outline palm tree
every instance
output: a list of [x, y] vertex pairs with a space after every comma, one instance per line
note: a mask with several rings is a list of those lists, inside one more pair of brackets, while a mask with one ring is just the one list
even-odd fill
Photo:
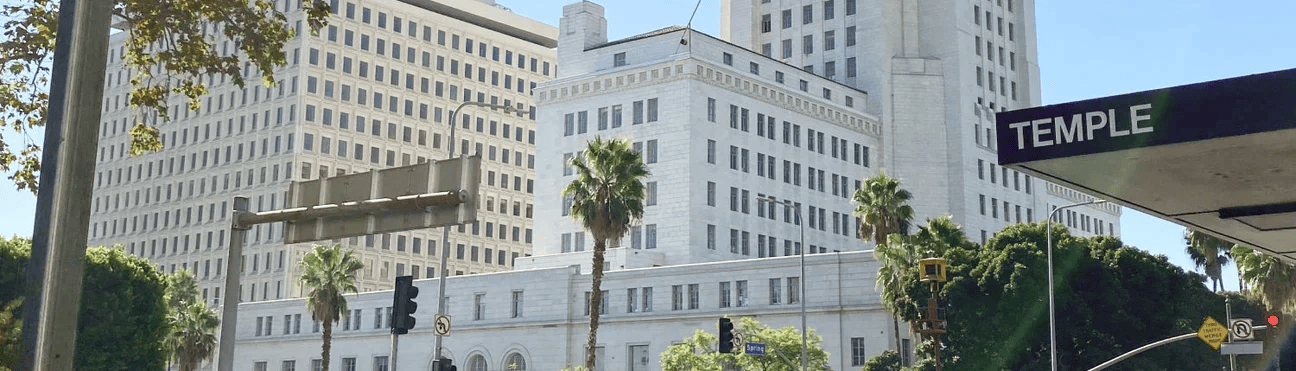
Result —
[[604, 256], [608, 242], [622, 238], [633, 223], [642, 218], [644, 210], [645, 188], [640, 179], [651, 175], [640, 153], [631, 149], [629, 140], [621, 138], [606, 140], [597, 137], [588, 143], [583, 159], [579, 156], [571, 158], [568, 164], [576, 169], [576, 178], [562, 190], [563, 196], [570, 200], [570, 216], [579, 222], [589, 231], [594, 241], [592, 268], [592, 286], [589, 303], [590, 327], [586, 352], [585, 369], [594, 369], [595, 359], [595, 349], [602, 298], [601, 282], [603, 275]]
[[1230, 261], [1230, 250], [1233, 244], [1196, 230], [1186, 229], [1184, 235], [1186, 246], [1185, 250], [1193, 261], [1196, 267], [1203, 268], [1207, 276], [1212, 282], [1213, 291], [1218, 292], [1223, 290], [1222, 277], [1222, 267]]
[[911, 193], [900, 187], [899, 180], [881, 174], [864, 180], [860, 188], [856, 190], [851, 201], [857, 205], [854, 213], [860, 220], [857, 237], [866, 242], [873, 242], [876, 246], [873, 256], [883, 265], [879, 268], [877, 285], [882, 288], [884, 302], [893, 315], [895, 349], [899, 350], [901, 341], [897, 314], [900, 305], [895, 299], [902, 299], [902, 284], [904, 277], [911, 272], [919, 257], [914, 246], [906, 243], [904, 236], [907, 235], [910, 221], [913, 217], [914, 211], [907, 203], [912, 197]]
[[301, 273], [298, 280], [303, 286], [311, 288], [307, 295], [307, 307], [313, 319], [323, 325], [322, 370], [329, 371], [332, 331], [332, 326], [339, 321], [343, 314], [348, 312], [347, 303], [344, 294], [348, 292], [357, 293], [355, 283], [357, 271], [363, 268], [363, 264], [354, 257], [351, 249], [343, 250], [339, 244], [331, 247], [315, 246], [314, 250], [306, 255], [300, 263], [298, 268]]
[[196, 370], [201, 362], [210, 358], [216, 345], [216, 333], [220, 321], [214, 310], [210, 309], [199, 299], [196, 278], [187, 270], [182, 270], [168, 277], [169, 284], [166, 291], [167, 300], [170, 310], [168, 317], [170, 332], [164, 344], [166, 352], [178, 363], [181, 371], [189, 371]]
[[1249, 287], [1251, 292], [1260, 296], [1271, 310], [1287, 310], [1296, 304], [1296, 266], [1286, 263], [1275, 257], [1254, 251], [1249, 247], [1241, 245], [1236, 245], [1230, 250], [1241, 274], [1241, 283]]
[[907, 236], [911, 221], [914, 216], [914, 211], [907, 203], [913, 197], [910, 192], [900, 187], [899, 179], [888, 177], [883, 172], [874, 177], [865, 179], [860, 188], [856, 190], [852, 198], [852, 203], [857, 205], [854, 214], [861, 219], [858, 228], [858, 237], [865, 242], [872, 242], [879, 245], [886, 242], [889, 234], [896, 233]]
[[215, 334], [220, 322], [214, 310], [209, 308], [202, 302], [191, 302], [185, 301], [183, 306], [174, 311], [170, 316], [169, 321], [172, 327], [172, 332], [168, 340], [168, 348], [173, 350], [173, 357], [179, 365], [179, 371], [192, 371], [197, 370], [200, 362], [209, 359], [212, 355], [216, 345], [216, 338]]

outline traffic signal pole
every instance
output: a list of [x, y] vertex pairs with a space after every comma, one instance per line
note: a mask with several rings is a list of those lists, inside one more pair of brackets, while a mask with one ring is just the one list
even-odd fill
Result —
[[391, 361], [389, 367], [389, 371], [396, 371], [397, 367], [397, 358], [398, 348], [399, 336], [394, 330], [391, 335], [391, 346], [390, 357]]
[[30, 259], [27, 263], [23, 317], [20, 370], [67, 370], [73, 368], [80, 300], [83, 286], [85, 252], [89, 233], [94, 173], [104, 79], [107, 62], [110, 15], [114, 2], [62, 0], [54, 46], [48, 107]]

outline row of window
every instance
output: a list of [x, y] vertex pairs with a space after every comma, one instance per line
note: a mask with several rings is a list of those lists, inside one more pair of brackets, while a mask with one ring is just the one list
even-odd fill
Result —
[[[215, 215], [216, 209], [214, 202], [210, 204], [186, 207], [183, 216], [178, 208], [172, 213], [169, 209], [153, 213], [151, 225], [148, 212], [128, 218], [124, 217], [93, 223], [92, 237], [112, 236], [121, 233], [132, 233], [142, 230], [156, 230], [177, 227], [209, 223], [224, 219], [227, 208], [221, 207], [219, 220]], [[104, 212], [170, 201], [173, 187], [177, 190], [175, 199], [179, 200], [184, 197], [186, 188], [190, 197], [201, 196], [208, 192], [206, 186], [209, 178], [212, 185], [210, 192], [221, 192], [229, 189], [230, 172], [224, 175], [224, 188], [220, 191], [216, 189], [218, 175], [163, 185], [96, 197], [94, 199], [93, 213], [99, 213], [101, 204]], [[265, 196], [258, 196], [257, 210], [272, 210], [276, 208], [280, 193], [271, 193], [269, 203], [264, 202]], [[234, 172], [235, 191], [241, 187], [244, 171]], [[255, 169], [247, 169], [247, 186], [252, 186]], [[273, 168], [271, 182], [278, 181], [278, 164], [270, 166]], [[266, 167], [261, 167], [261, 184], [266, 183]], [[203, 208], [207, 208], [206, 219], [203, 212]], [[162, 199], [164, 186], [166, 199]], [[284, 172], [288, 180], [289, 172]], [[286, 193], [282, 198], [286, 200]]]
[[[747, 279], [734, 281], [719, 282], [717, 296], [717, 308], [746, 307], [751, 306]], [[767, 297], [769, 305], [795, 304], [801, 301], [801, 290], [799, 277], [786, 277], [786, 296], [783, 284], [785, 278], [769, 278], [768, 283], [769, 294]], [[671, 311], [694, 310], [700, 309], [700, 284], [671, 285]], [[653, 287], [626, 288], [625, 301], [625, 313], [648, 313], [653, 311]], [[600, 315], [608, 314], [611, 296], [609, 291], [603, 290], [599, 307]], [[591, 292], [587, 291], [584, 297], [584, 316], [590, 315]]]
[[[504, 362], [506, 366], [496, 369], [504, 369], [520, 371], [528, 371], [525, 358], [519, 353], [513, 352], [506, 357]], [[468, 371], [486, 371], [490, 369], [488, 362], [482, 354], [472, 354], [465, 363]], [[389, 366], [388, 356], [374, 356], [371, 371], [389, 371]], [[341, 357], [340, 371], [357, 371], [357, 357]], [[280, 371], [297, 371], [296, 360], [283, 360], [280, 367]], [[253, 371], [269, 371], [269, 361], [254, 361], [253, 366]], [[323, 370], [323, 362], [319, 359], [311, 359], [311, 371]]]
[[[632, 125], [642, 124], [646, 122], [658, 122], [658, 98], [651, 98], [632, 102]], [[618, 128], [622, 126], [623, 118], [623, 111], [621, 104], [597, 108], [597, 130], [605, 130]], [[564, 114], [564, 136], [569, 136], [586, 133], [589, 129], [589, 110]]]
[[[847, 59], [846, 71], [849, 77], [854, 77], [856, 74], [856, 59], [853, 57]], [[835, 76], [836, 66], [834, 61], [825, 62], [825, 68], [828, 72], [827, 76], [830, 80]], [[749, 71], [755, 75], [760, 75], [760, 64], [754, 61], [749, 62]], [[722, 54], [723, 63], [733, 67], [733, 55], [726, 52]], [[785, 40], [784, 45], [784, 58], [789, 58], [791, 54], [791, 45], [790, 40]], [[785, 82], [785, 74], [781, 71], [775, 71], [774, 76], [776, 82], [781, 84]], [[799, 82], [799, 89], [804, 92], [809, 92], [809, 81], [802, 79]], [[832, 100], [832, 89], [825, 87], [822, 90], [822, 97], [828, 100]], [[809, 54], [812, 50], [813, 38], [807, 35], [806, 40], [807, 46], [806, 53]], [[762, 55], [770, 58], [770, 45], [767, 43], [762, 46]], [[849, 96], [844, 96], [844, 104], [848, 107], [854, 107], [853, 97]], [[814, 73], [814, 69], [812, 65], [803, 68], [806, 72]], [[848, 46], [854, 45], [854, 36], [848, 36]], [[851, 27], [853, 33], [854, 27]]]
[[[820, 18], [825, 21], [836, 19], [836, 0], [823, 1], [820, 8], [822, 17]], [[803, 5], [800, 10], [801, 22], [799, 23], [803, 25], [812, 24], [815, 20], [816, 12], [813, 4]], [[782, 29], [787, 29], [793, 27], [793, 9], [783, 9], [780, 13], [780, 25]], [[771, 14], [767, 13], [762, 15], [761, 19], [761, 32], [766, 33], [771, 32], [773, 25]], [[857, 0], [844, 0], [845, 4], [845, 16], [851, 16], [857, 13]]]
[[[626, 235], [618, 242], [618, 246], [626, 247], [627, 246], [633, 249], [656, 249], [658, 246], [657, 240], [658, 232], [657, 224], [649, 224], [632, 226]], [[585, 251], [586, 247], [586, 235], [584, 231], [561, 234], [561, 252], [564, 253]], [[627, 237], [630, 241], [625, 241]]]
[[[783, 253], [779, 256], [778, 249], [778, 239], [774, 236], [767, 236], [763, 234], [759, 234], [755, 237], [756, 243], [755, 249], [759, 258], [786, 256], [794, 256], [802, 254], [802, 243], [789, 239], [783, 239]], [[729, 252], [736, 255], [751, 256], [751, 242], [752, 237], [750, 232], [730, 228]], [[716, 250], [716, 225], [707, 224], [707, 247], [711, 250]], [[828, 248], [824, 246], [809, 245], [806, 254], [828, 253]], [[847, 223], [848, 217], [844, 214], [839, 217], [834, 212], [834, 221], [841, 219], [843, 223]]]
[[[865, 167], [869, 166], [868, 146], [835, 136], [827, 136], [829, 145], [825, 145], [826, 136], [824, 132], [807, 127], [805, 133], [807, 151], [827, 154], [833, 158], [844, 162], [853, 160], [853, 164]], [[776, 140], [776, 120], [775, 116], [758, 113], [754, 114], [755, 122], [751, 122], [752, 115], [749, 109], [735, 105], [729, 105], [729, 125], [731, 129], [739, 130], [745, 133], [750, 133], [753, 125], [758, 136], [772, 141]], [[797, 148], [801, 148], [801, 126], [787, 121], [782, 121], [782, 142]], [[707, 121], [716, 122], [717, 101], [713, 98], [708, 98], [707, 104]], [[708, 162], [714, 164], [714, 141], [708, 141]], [[731, 145], [731, 168], [733, 163], [733, 148]], [[854, 148], [853, 158], [847, 148]], [[825, 149], [831, 147], [830, 151]]]
[[[441, 46], [447, 46], [447, 35], [449, 35], [449, 45], [453, 50], [461, 50], [470, 55], [474, 54], [474, 43], [472, 39], [464, 35], [464, 48], [460, 49], [460, 34], [449, 34], [445, 31], [437, 29], [436, 34], [436, 43]], [[400, 17], [393, 15], [391, 31], [397, 34], [403, 34], [402, 27], [404, 27], [404, 33], [411, 38], [417, 38], [420, 27], [417, 21], [411, 20], [403, 24]], [[550, 63], [546, 61], [540, 63], [534, 58], [530, 58], [529, 70], [546, 76], [550, 76]], [[360, 7], [360, 21], [364, 24], [371, 24], [373, 10], [367, 7]], [[425, 42], [432, 42], [433, 26], [424, 24], [421, 28], [421, 40]], [[347, 19], [356, 20], [356, 5], [347, 1], [344, 13]], [[377, 26], [381, 29], [387, 29], [387, 12], [377, 11]], [[528, 66], [526, 62], [527, 57], [518, 51], [517, 56], [517, 68], [525, 70]], [[504, 50], [504, 64], [513, 65], [513, 51]], [[500, 61], [500, 48], [496, 46], [491, 48], [491, 60]], [[486, 43], [477, 43], [477, 54], [481, 57], [486, 57]], [[330, 0], [332, 14], [339, 14], [338, 0]], [[331, 36], [329, 40], [335, 40], [336, 36]], [[332, 34], [336, 34], [335, 30]]]

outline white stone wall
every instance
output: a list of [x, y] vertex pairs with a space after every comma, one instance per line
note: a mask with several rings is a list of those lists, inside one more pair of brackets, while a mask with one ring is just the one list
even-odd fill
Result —
[[[1018, 220], [1017, 209], [1022, 208], [1020, 221], [1041, 221], [1051, 207], [1088, 200], [1066, 191], [1066, 198], [1044, 192], [1047, 183], [1010, 170], [1005, 184], [993, 141], [993, 112], [1040, 105], [1033, 0], [996, 1], [980, 0], [938, 1], [857, 1], [855, 14], [848, 14], [845, 1], [835, 2], [834, 18], [825, 21], [822, 1], [786, 0], [734, 0], [724, 2], [724, 14], [741, 19], [728, 21], [727, 40], [760, 52], [765, 43], [771, 44], [772, 56], [794, 66], [812, 66], [822, 75], [827, 61], [837, 64], [834, 80], [876, 94], [867, 111], [879, 117], [886, 132], [881, 157], [885, 168], [914, 193], [919, 226], [926, 218], [950, 213], [975, 242]], [[1119, 235], [1119, 208], [1086, 208], [1083, 214], [1111, 224], [1102, 228], [1101, 233]], [[1080, 224], [1073, 225], [1073, 234], [1096, 235], [1100, 230]], [[835, 31], [835, 49], [824, 50], [824, 31]], [[802, 39], [806, 35], [814, 35], [813, 53], [803, 54]], [[856, 58], [857, 76], [844, 74], [846, 59]], [[792, 27], [782, 28], [782, 10], [792, 10]], [[856, 28], [856, 45], [846, 45], [847, 26]], [[765, 33], [760, 27], [763, 14], [771, 14], [771, 30]], [[781, 41], [791, 40], [792, 55], [783, 59]], [[812, 7], [813, 22], [803, 23], [802, 6]], [[986, 215], [981, 214], [982, 195], [986, 200]], [[990, 90], [989, 73], [993, 73], [995, 90]], [[1007, 88], [999, 89], [999, 77], [1004, 77]], [[1009, 216], [1002, 215], [1005, 202], [1009, 207]], [[991, 166], [998, 173], [991, 183]], [[1004, 22], [1002, 35], [999, 30], [1000, 17]], [[1003, 58], [998, 55], [1000, 47], [1005, 49]], [[1015, 99], [1011, 84], [1017, 83]], [[1032, 183], [1027, 194], [1025, 182]], [[994, 201], [997, 213], [989, 208]], [[978, 68], [983, 79], [978, 83]], [[994, 49], [986, 50], [988, 41]]]
[[[783, 258], [684, 265], [608, 272], [601, 287], [609, 292], [607, 312], [601, 318], [598, 344], [604, 349], [603, 370], [627, 370], [630, 362], [628, 353], [630, 345], [648, 345], [649, 369], [660, 369], [660, 355], [668, 346], [689, 336], [697, 329], [715, 333], [719, 316], [752, 316], [768, 326], [800, 328], [800, 305], [788, 302], [787, 278], [800, 275], [798, 258]], [[444, 354], [465, 370], [470, 358], [482, 354], [490, 370], [503, 370], [505, 358], [516, 351], [527, 361], [525, 370], [553, 370], [582, 363], [589, 328], [582, 301], [590, 283], [588, 273], [578, 274], [574, 268], [566, 267], [451, 277], [447, 283], [453, 327], [443, 344]], [[892, 338], [889, 315], [880, 305], [874, 286], [877, 264], [868, 252], [808, 255], [807, 259], [806, 301], [809, 327], [822, 337], [833, 369], [845, 370], [859, 367], [851, 364], [851, 338], [865, 338], [865, 354], [871, 357], [888, 348]], [[303, 299], [241, 304], [235, 368], [250, 369], [255, 362], [264, 361], [273, 369], [290, 359], [301, 370], [320, 357], [320, 334], [315, 332]], [[386, 321], [374, 329], [374, 309], [392, 306], [392, 292], [384, 291], [348, 296], [350, 310], [360, 309], [360, 330], [335, 326], [331, 363], [338, 368], [343, 358], [357, 358], [359, 371], [371, 370], [374, 356], [386, 356], [391, 348]], [[399, 369], [427, 370], [432, 360], [435, 338], [431, 330], [436, 304], [438, 280], [428, 279], [414, 281], [419, 290], [416, 328], [400, 338]], [[745, 281], [749, 290], [746, 305], [720, 308], [719, 282]], [[256, 336], [257, 317], [274, 317], [269, 335]], [[688, 309], [687, 286], [696, 283], [700, 290], [697, 309]], [[284, 335], [283, 318], [303, 314], [299, 332], [295, 327]], [[674, 311], [672, 287], [680, 284], [685, 292], [681, 309]], [[779, 278], [779, 304], [770, 304], [770, 278]], [[522, 292], [522, 316], [513, 318], [513, 292]], [[483, 319], [475, 319], [475, 295], [484, 295]], [[645, 311], [642, 289], [652, 287], [651, 310]], [[628, 289], [636, 289], [635, 312], [629, 312]]]
[[[563, 67], [588, 66], [586, 70], [564, 70], [571, 75], [537, 87], [539, 142], [553, 144], [539, 147], [538, 173], [560, 175], [539, 179], [536, 214], [541, 215], [536, 254], [562, 254], [564, 233], [574, 240], [583, 229], [562, 211], [561, 189], [575, 177], [565, 174], [563, 159], [578, 152], [594, 137], [627, 137], [636, 142], [657, 141], [657, 162], [648, 164], [652, 175], [644, 181], [656, 184], [657, 204], [646, 207], [639, 244], [630, 242], [633, 231], [618, 246], [649, 248], [647, 229], [656, 228], [656, 248], [664, 255], [665, 265], [763, 257], [766, 251], [756, 251], [769, 236], [775, 238], [775, 256], [785, 256], [784, 241], [799, 243], [799, 231], [789, 220], [783, 221], [784, 209], [774, 207], [775, 221], [763, 216], [755, 197], [762, 194], [802, 203], [806, 219], [810, 208], [825, 209], [823, 230], [807, 228], [806, 243], [824, 251], [850, 251], [865, 248], [854, 237], [854, 221], [847, 188], [854, 190], [855, 181], [877, 172], [875, 163], [881, 130], [874, 118], [861, 112], [868, 98], [864, 93], [788, 66], [701, 33], [676, 29], [620, 40], [574, 54], [560, 51]], [[658, 120], [633, 125], [633, 102], [648, 102], [656, 99]], [[599, 129], [599, 110], [621, 105], [623, 126]], [[748, 130], [730, 128], [730, 105], [747, 110]], [[846, 187], [823, 186], [823, 191], [807, 189], [809, 168], [824, 172], [824, 181]], [[730, 146], [747, 150], [747, 171], [730, 169]], [[730, 210], [730, 190], [746, 191], [747, 212]], [[806, 136], [810, 130], [824, 136], [823, 153], [807, 151]], [[731, 230], [747, 233], [747, 250], [730, 251]], [[800, 180], [784, 182], [784, 164], [799, 166]], [[784, 143], [784, 124], [797, 129], [798, 144]], [[767, 127], [756, 128], [756, 121], [764, 117], [774, 118], [774, 134], [765, 134]], [[766, 155], [775, 158], [773, 179], [764, 174], [770, 166], [756, 167]], [[833, 158], [834, 138], [847, 141], [848, 152]], [[868, 159], [855, 164], [854, 145], [868, 147]], [[571, 250], [594, 247], [587, 233], [583, 243], [569, 242]], [[715, 184], [715, 204], [707, 205], [708, 181]], [[715, 227], [715, 249], [708, 248], [708, 224]], [[585, 132], [579, 129], [580, 111], [589, 115]], [[714, 163], [708, 163], [708, 140], [714, 141]], [[567, 115], [574, 115], [573, 134], [566, 134]], [[708, 99], [715, 99], [714, 120], [708, 116]], [[625, 66], [614, 66], [614, 56], [623, 53]], [[845, 222], [834, 225], [833, 211]], [[807, 91], [799, 90], [803, 80]]]

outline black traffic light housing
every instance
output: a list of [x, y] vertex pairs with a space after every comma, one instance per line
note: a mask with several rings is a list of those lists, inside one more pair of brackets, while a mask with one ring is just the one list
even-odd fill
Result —
[[417, 298], [419, 289], [413, 285], [413, 276], [401, 276], [396, 278], [395, 285], [391, 332], [398, 335], [403, 334], [407, 334], [409, 329], [415, 328], [415, 318], [411, 315], [417, 311], [417, 304], [413, 299]]
[[729, 353], [733, 352], [733, 330], [734, 328], [732, 322], [729, 318], [719, 318], [719, 352], [724, 353]]
[[441, 358], [433, 361], [432, 371], [457, 371], [457, 367], [453, 363], [451, 359], [445, 358]]

